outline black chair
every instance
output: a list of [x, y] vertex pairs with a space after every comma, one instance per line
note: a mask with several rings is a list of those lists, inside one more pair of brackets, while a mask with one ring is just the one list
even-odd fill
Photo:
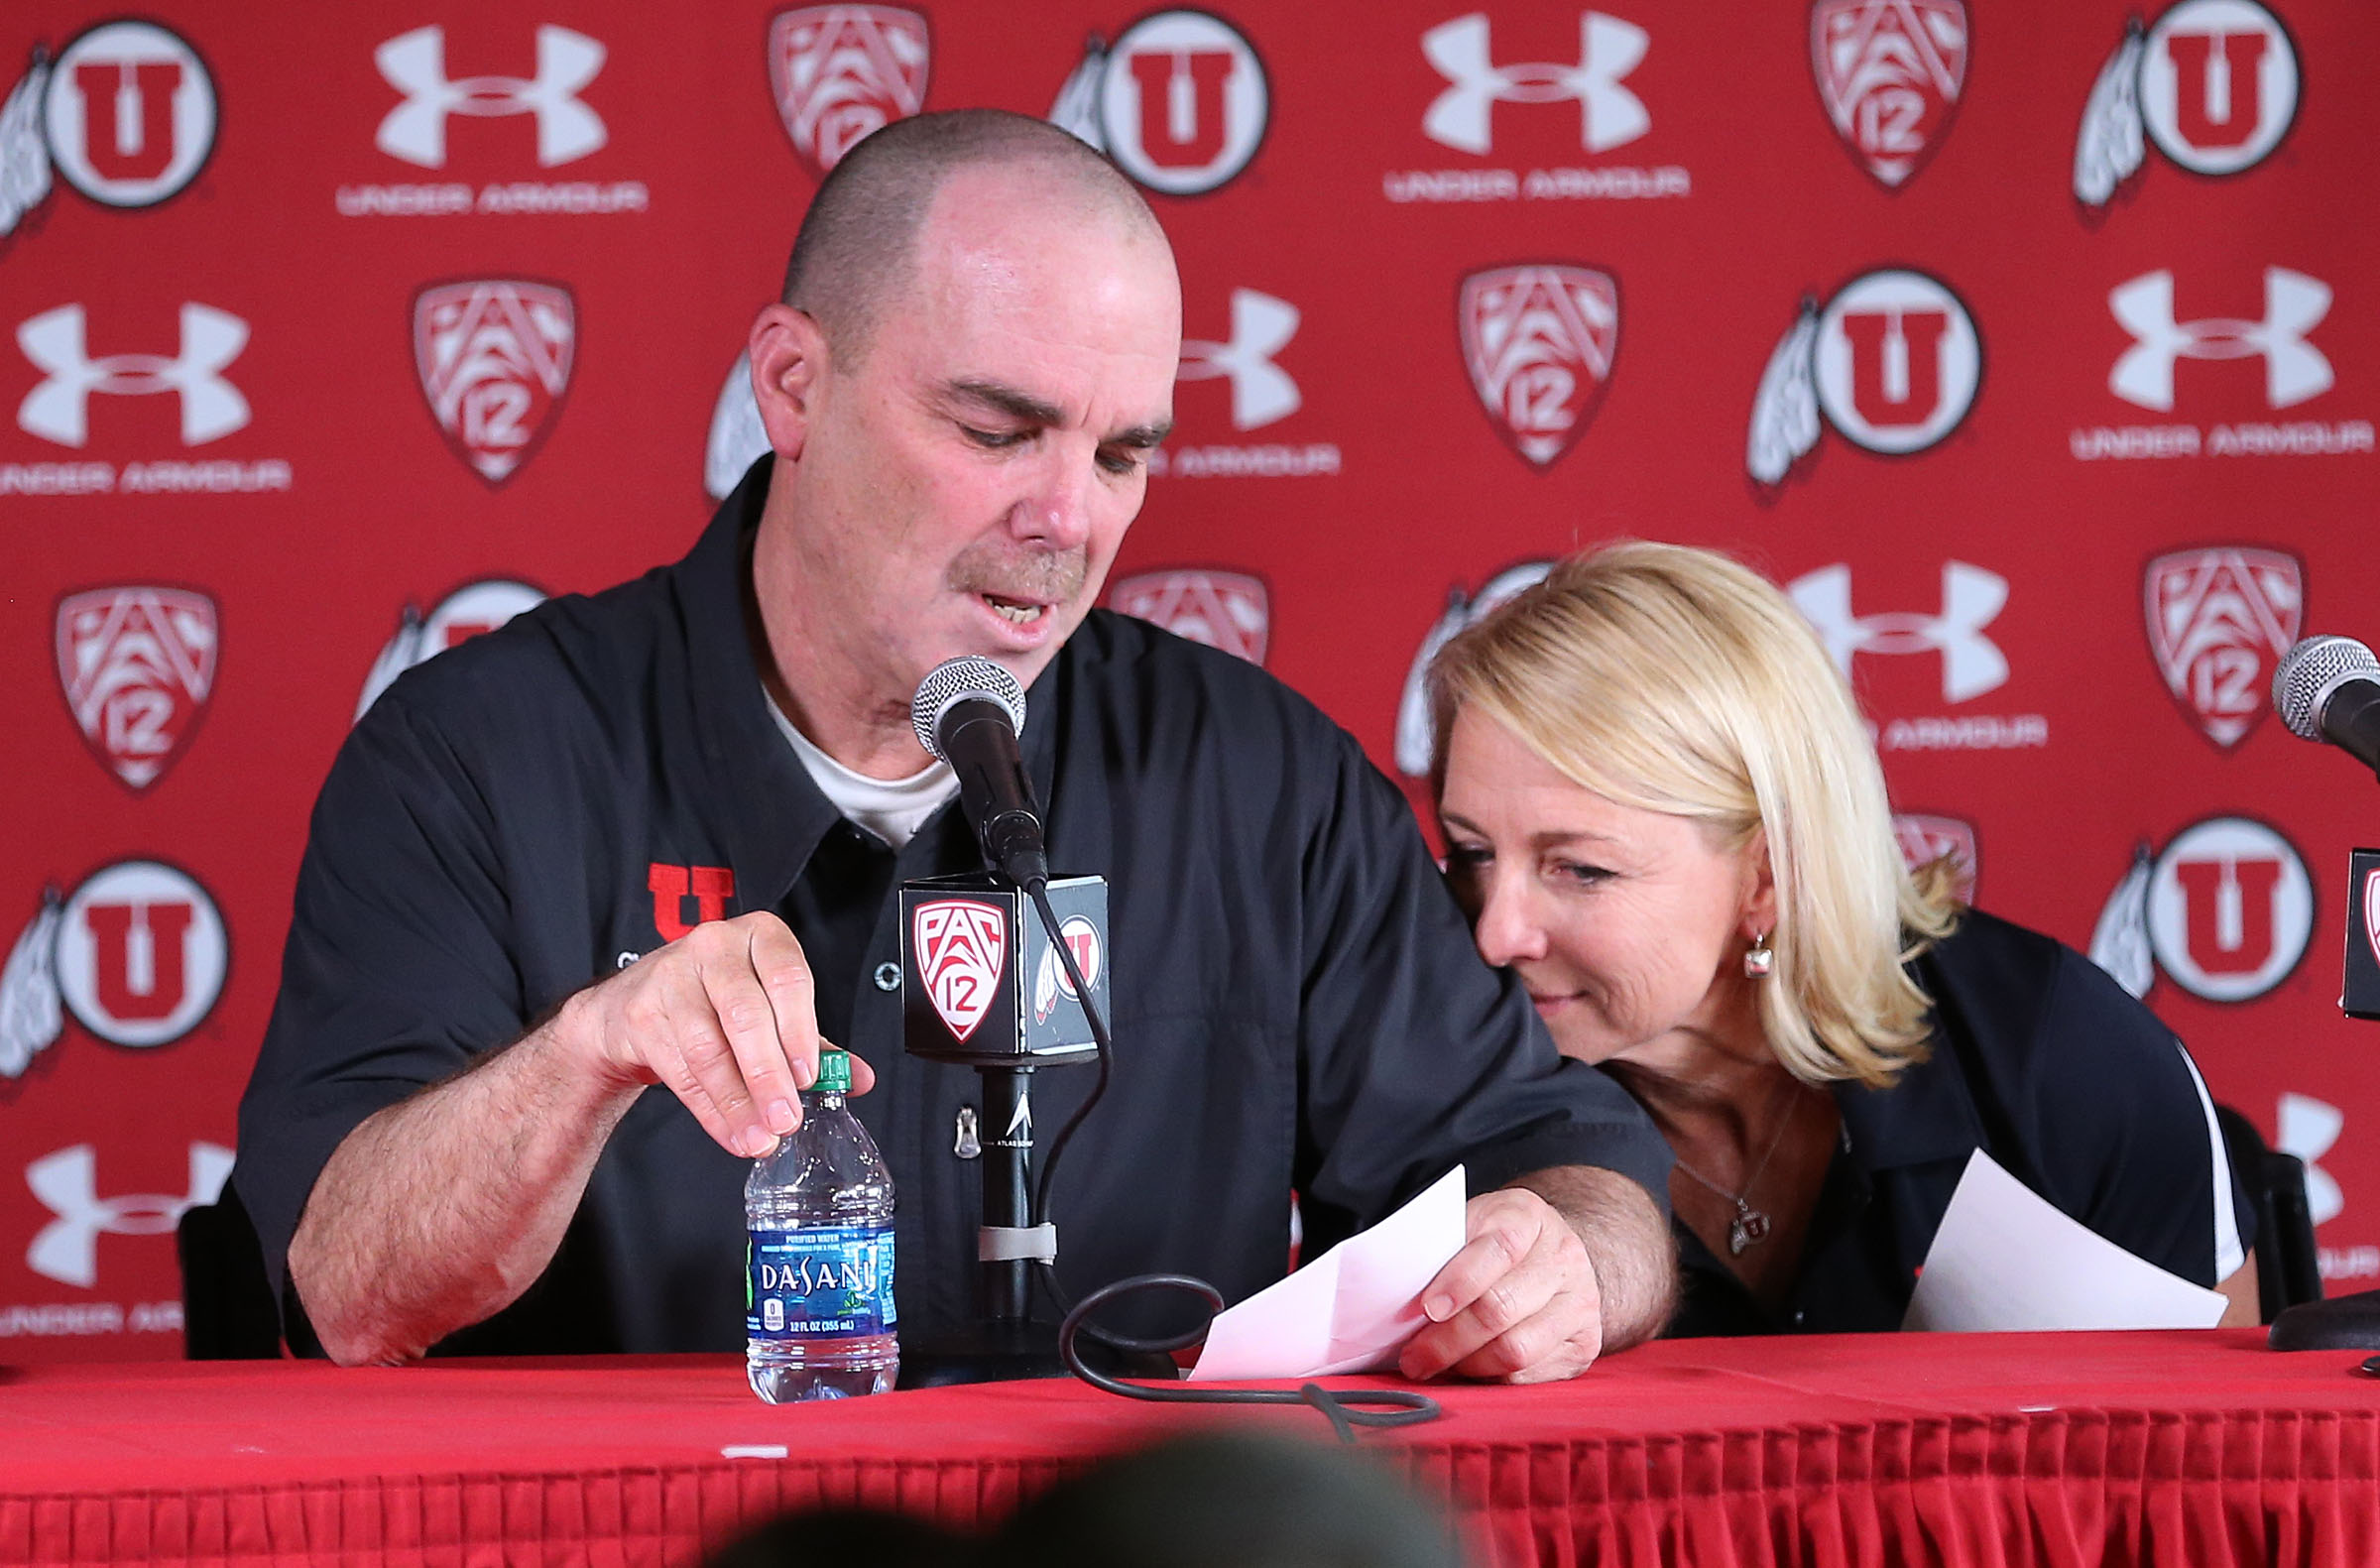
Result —
[[281, 1329], [256, 1232], [234, 1189], [227, 1183], [214, 1204], [188, 1207], [178, 1222], [176, 1242], [181, 1276], [186, 1359], [194, 1360], [278, 1358], [281, 1354]]
[[2254, 1251], [2258, 1271], [2260, 1321], [2269, 1324], [2286, 1308], [2322, 1298], [2322, 1289], [2313, 1224], [2307, 1197], [2304, 1163], [2296, 1156], [2271, 1149], [2248, 1118], [2230, 1107], [2217, 1104], [2215, 1110], [2233, 1174], [2253, 1209], [2256, 1226]]

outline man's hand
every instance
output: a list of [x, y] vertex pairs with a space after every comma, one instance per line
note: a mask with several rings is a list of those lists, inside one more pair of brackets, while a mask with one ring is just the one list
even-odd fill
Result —
[[[675, 1095], [720, 1146], [739, 1156], [760, 1157], [800, 1125], [799, 1090], [815, 1083], [821, 1041], [815, 1020], [814, 978], [796, 938], [775, 914], [760, 910], [730, 919], [704, 922], [614, 976], [573, 996], [553, 1022], [555, 1028], [591, 1052], [605, 1074], [621, 1082], [658, 1083]], [[851, 1092], [864, 1093], [875, 1083], [872, 1069], [854, 1057]]]
[[1466, 1377], [1521, 1383], [1560, 1381], [1585, 1372], [1604, 1348], [1603, 1294], [1586, 1248], [1569, 1221], [1536, 1192], [1512, 1186], [1472, 1197], [1466, 1208], [1468, 1242], [1423, 1291], [1423, 1309], [1431, 1323], [1406, 1343], [1399, 1368], [1409, 1379], [1424, 1380], [1451, 1371]]

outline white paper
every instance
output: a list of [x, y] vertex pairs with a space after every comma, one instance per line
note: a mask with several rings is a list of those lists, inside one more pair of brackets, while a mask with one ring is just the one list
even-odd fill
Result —
[[1903, 1326], [1909, 1331], [1989, 1331], [2206, 1328], [2217, 1324], [2227, 1299], [2144, 1261], [2080, 1224], [2026, 1187], [1979, 1149], [1967, 1164], [1923, 1266]]
[[1426, 1322], [1419, 1303], [1424, 1288], [1465, 1245], [1466, 1175], [1460, 1166], [1372, 1228], [1345, 1241], [1317, 1260], [1214, 1318], [1190, 1382], [1229, 1382], [1316, 1378], [1366, 1371], [1391, 1364], [1398, 1350]]

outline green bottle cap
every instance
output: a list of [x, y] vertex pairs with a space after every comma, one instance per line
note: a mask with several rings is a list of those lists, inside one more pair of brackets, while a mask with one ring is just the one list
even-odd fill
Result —
[[847, 1052], [839, 1048], [822, 1045], [819, 1053], [818, 1076], [812, 1087], [814, 1092], [843, 1094], [849, 1091], [851, 1079], [850, 1058]]

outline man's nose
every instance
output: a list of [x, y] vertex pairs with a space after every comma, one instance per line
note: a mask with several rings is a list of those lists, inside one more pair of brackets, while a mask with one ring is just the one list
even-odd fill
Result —
[[1032, 487], [1015, 508], [1014, 521], [1019, 537], [1059, 551], [1082, 547], [1090, 533], [1092, 508], [1096, 505], [1096, 456], [1069, 449], [1070, 443], [1052, 442], [1043, 462], [1038, 466]]
[[1547, 950], [1546, 937], [1527, 879], [1495, 869], [1485, 878], [1478, 915], [1474, 924], [1475, 942], [1483, 959], [1491, 966], [1502, 967], [1524, 960], [1544, 957]]

